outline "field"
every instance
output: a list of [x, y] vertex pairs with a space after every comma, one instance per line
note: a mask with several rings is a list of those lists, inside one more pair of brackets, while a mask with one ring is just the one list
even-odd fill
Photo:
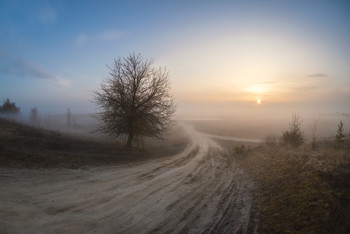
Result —
[[1, 152], [0, 167], [23, 168], [80, 168], [90, 166], [104, 166], [112, 164], [125, 163], [136, 161], [145, 160], [161, 156], [169, 156], [181, 151], [187, 143], [186, 136], [177, 128], [172, 129], [166, 141], [150, 139], [146, 139], [147, 148], [141, 146], [134, 150], [128, 151], [124, 146], [117, 142], [98, 137], [92, 134], [79, 135], [55, 131], [50, 131], [31, 127], [6, 120], [0, 118], [0, 148]]
[[[340, 145], [330, 141], [318, 141], [316, 150], [311, 148], [309, 143], [296, 148], [281, 145], [276, 142], [264, 142], [263, 133], [257, 134], [254, 125], [245, 132], [242, 124], [234, 125], [216, 121], [189, 121], [180, 123], [172, 129], [164, 140], [147, 139], [132, 150], [128, 150], [121, 144], [91, 135], [81, 136], [34, 128], [0, 119], [0, 183], [2, 187], [0, 194], [0, 227], [7, 233], [25, 232], [30, 233], [36, 232], [55, 233], [60, 232], [75, 233], [79, 232], [90, 233], [96, 232], [113, 233], [277, 233], [349, 233], [350, 196], [350, 142], [346, 141]], [[260, 139], [261, 142], [232, 141], [229, 137], [223, 139], [216, 135], [252, 139]], [[278, 133], [280, 128], [271, 129], [270, 134]]]
[[277, 146], [260, 145], [253, 150], [239, 153], [240, 157], [240, 164], [253, 178], [257, 183], [254, 199], [255, 208], [259, 213], [260, 218], [259, 233], [348, 233], [350, 229], [350, 182], [350, 144], [348, 141], [346, 146], [336, 148], [327, 142], [320, 142], [317, 150], [311, 150], [309, 146], [297, 148], [299, 149]]
[[[241, 167], [251, 176], [256, 185], [253, 191], [252, 226], [248, 232], [252, 233], [256, 231], [260, 233], [350, 233], [350, 142], [349, 138], [342, 144], [336, 144], [334, 136], [330, 138], [330, 132], [337, 127], [336, 119], [324, 118], [321, 122], [316, 148], [312, 150], [311, 143], [306, 143], [299, 147], [282, 146], [278, 142], [278, 136], [287, 125], [288, 120], [280, 120], [260, 122], [252, 121], [247, 125], [247, 121], [237, 121], [233, 125], [232, 121], [220, 121], [216, 120], [206, 121], [193, 121], [192, 124], [201, 131], [224, 135], [235, 135], [241, 137], [250, 138], [256, 136], [261, 137], [262, 143], [236, 142], [220, 140], [220, 144], [224, 146], [237, 161]], [[266, 135], [275, 136], [272, 142], [266, 140]], [[306, 119], [306, 124], [311, 122]], [[257, 231], [256, 223], [259, 223]]]

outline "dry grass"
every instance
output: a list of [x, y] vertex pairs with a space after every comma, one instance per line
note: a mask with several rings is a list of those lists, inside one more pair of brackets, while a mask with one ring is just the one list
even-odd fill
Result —
[[103, 166], [149, 159], [155, 157], [168, 156], [180, 151], [186, 146], [186, 138], [183, 138], [180, 134], [170, 137], [170, 140], [159, 142], [153, 141], [145, 147], [142, 147], [131, 150], [127, 150], [124, 146], [111, 141], [106, 141], [73, 135], [69, 135], [57, 132], [34, 128], [6, 120], [0, 118], [0, 167], [27, 168], [82, 168], [90, 166]]
[[252, 176], [256, 180], [258, 185], [255, 194], [255, 209], [260, 213], [259, 217], [260, 221], [259, 229], [259, 233], [350, 233], [350, 142], [348, 142], [342, 147], [335, 148], [333, 144], [321, 144], [317, 151], [310, 150], [310, 146], [306, 145], [299, 148], [292, 148], [276, 146], [261, 145], [240, 157], [240, 163]]

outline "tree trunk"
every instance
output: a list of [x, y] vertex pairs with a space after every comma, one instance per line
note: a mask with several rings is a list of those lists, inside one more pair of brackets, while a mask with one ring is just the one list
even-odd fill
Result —
[[132, 145], [133, 137], [134, 139], [134, 134], [131, 130], [131, 132], [129, 132], [127, 142], [127, 148], [130, 149]]

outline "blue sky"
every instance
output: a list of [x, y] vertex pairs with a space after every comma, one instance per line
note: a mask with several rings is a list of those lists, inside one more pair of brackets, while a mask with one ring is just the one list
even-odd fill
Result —
[[[185, 114], [197, 107], [203, 111], [210, 109], [218, 112], [229, 109], [265, 112], [272, 110], [283, 112], [310, 110], [317, 112], [350, 112], [349, 102], [350, 98], [350, 1], [300, 0], [286, 1], [129, 1], [10, 1], [0, 0], [0, 99], [4, 100], [8, 97], [25, 111], [34, 106], [42, 113], [64, 113], [69, 106], [73, 113], [90, 113], [94, 111], [92, 100], [94, 90], [98, 89], [101, 81], [109, 75], [106, 65], [110, 65], [115, 57], [126, 56], [131, 52], [141, 53], [145, 58], [153, 58], [158, 66], [167, 66], [171, 76], [173, 93], [179, 109], [179, 114]], [[261, 105], [257, 106], [256, 99], [262, 99]]]

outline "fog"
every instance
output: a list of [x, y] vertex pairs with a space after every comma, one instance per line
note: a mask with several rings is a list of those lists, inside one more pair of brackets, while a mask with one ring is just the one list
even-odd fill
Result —
[[[178, 109], [173, 118], [178, 125], [184, 122], [191, 124], [199, 131], [210, 134], [221, 136], [264, 140], [266, 137], [273, 136], [279, 137], [284, 130], [288, 129], [293, 114], [297, 114], [300, 118], [302, 122], [301, 127], [306, 139], [311, 139], [311, 129], [313, 122], [317, 120], [316, 136], [319, 140], [324, 139], [333, 140], [340, 120], [344, 123], [345, 134], [350, 134], [350, 114], [339, 112], [323, 111], [316, 111], [312, 109], [300, 111], [296, 108], [285, 108], [285, 110], [277, 110], [268, 105], [253, 103], [225, 103], [209, 104], [181, 103], [181, 107], [178, 103]], [[79, 114], [74, 113], [74, 110], [69, 109], [59, 114], [51, 114], [41, 113], [40, 109], [37, 109], [37, 116], [33, 117], [30, 111], [26, 113], [21, 112], [17, 115], [1, 114], [0, 117], [13, 120], [20, 123], [35, 127], [67, 133], [90, 137], [103, 137], [103, 139], [111, 139], [96, 130], [102, 123], [98, 119], [94, 118], [94, 112]]]

